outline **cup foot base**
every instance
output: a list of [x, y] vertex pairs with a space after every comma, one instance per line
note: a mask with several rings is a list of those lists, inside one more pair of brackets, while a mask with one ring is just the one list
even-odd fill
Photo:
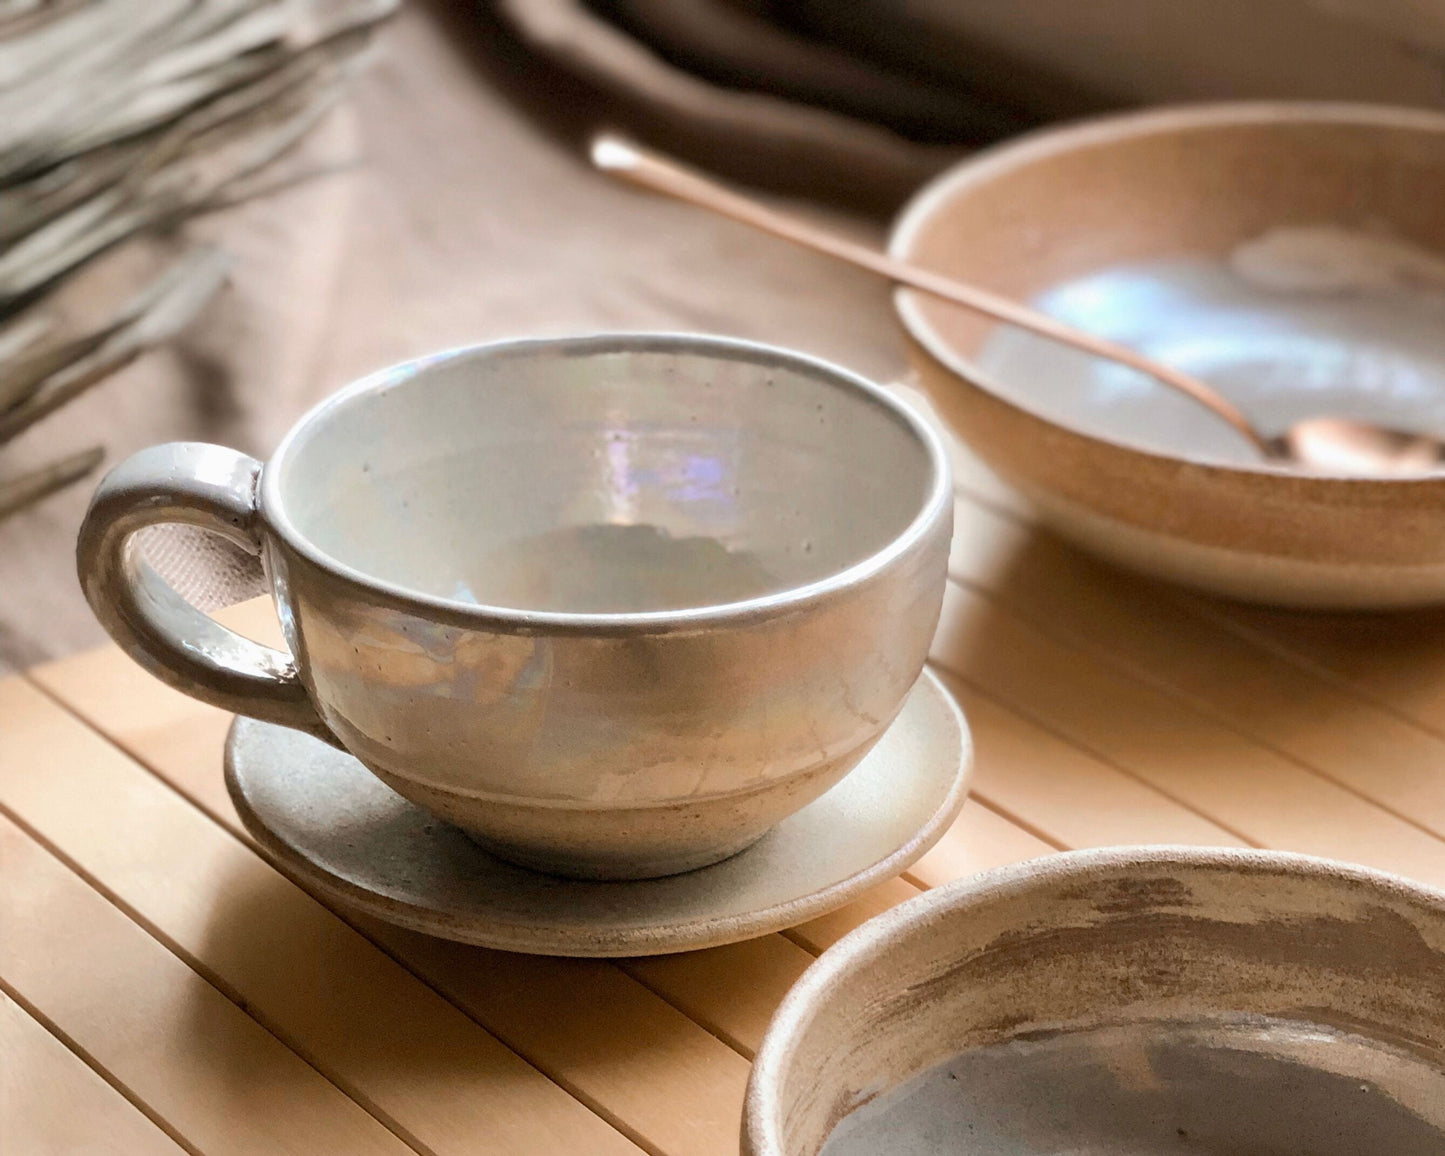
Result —
[[522, 868], [567, 879], [598, 881], [635, 881], [678, 875], [710, 866], [730, 858], [753, 846], [763, 835], [751, 835], [744, 841], [722, 847], [665, 857], [608, 861], [550, 853], [509, 845], [467, 830], [469, 838], [488, 853]]

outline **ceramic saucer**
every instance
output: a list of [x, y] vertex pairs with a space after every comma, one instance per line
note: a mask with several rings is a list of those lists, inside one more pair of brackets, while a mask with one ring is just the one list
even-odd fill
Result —
[[894, 723], [866, 758], [839, 784], [731, 859], [703, 869], [660, 879], [620, 882], [575, 881], [519, 868], [492, 856], [457, 829], [395, 794], [352, 757], [299, 732], [245, 718], [235, 720], [226, 747], [226, 782], [246, 827], [286, 870], [316, 892], [386, 921], [449, 939], [510, 951], [572, 956], [648, 955], [702, 948], [755, 937], [824, 914], [901, 871], [922, 856], [948, 828], [966, 799], [972, 761], [970, 734], [957, 706], [931, 672], [922, 674]]

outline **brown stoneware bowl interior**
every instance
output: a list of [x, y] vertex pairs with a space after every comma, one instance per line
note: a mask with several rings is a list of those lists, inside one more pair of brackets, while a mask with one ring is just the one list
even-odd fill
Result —
[[1161, 848], [1072, 853], [998, 871], [928, 893], [865, 925], [824, 954], [795, 986], [770, 1026], [754, 1068], [744, 1121], [744, 1151], [755, 1156], [852, 1156], [869, 1151], [915, 1156], [964, 1151], [1013, 1156], [1066, 1152], [1294, 1156], [1423, 1155], [1445, 1152], [1445, 896], [1387, 876], [1315, 859], [1271, 853]]

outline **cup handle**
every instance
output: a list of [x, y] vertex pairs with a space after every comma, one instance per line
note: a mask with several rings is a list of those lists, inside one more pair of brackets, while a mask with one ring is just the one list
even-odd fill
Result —
[[134, 660], [171, 687], [224, 710], [299, 729], [335, 742], [313, 706], [291, 656], [247, 639], [223, 627], [183, 599], [130, 544], [137, 531], [154, 524], [184, 524], [216, 532], [253, 555], [262, 553], [261, 521], [257, 499], [262, 463], [234, 450], [202, 443], [173, 443], [144, 449], [111, 470], [96, 489], [81, 527], [77, 547], [77, 568], [86, 599], [108, 633]]

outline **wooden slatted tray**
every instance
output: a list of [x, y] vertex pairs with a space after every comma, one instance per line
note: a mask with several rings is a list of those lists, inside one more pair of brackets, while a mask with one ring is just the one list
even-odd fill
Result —
[[[0, 680], [0, 1031], [6, 1063], [0, 1132], [17, 1152], [240, 1153], [650, 1153], [656, 1156], [733, 1154], [747, 1065], [780, 998], [816, 954], [862, 920], [930, 886], [1054, 850], [1122, 843], [1253, 845], [1347, 858], [1445, 887], [1445, 613], [1371, 619], [1271, 614], [1209, 602], [1107, 570], [1032, 529], [1016, 500], [960, 449], [954, 454], [959, 492], [951, 584], [932, 659], [971, 719], [979, 754], [974, 796], [945, 840], [905, 875], [851, 906], [798, 928], [728, 947], [670, 957], [604, 962], [516, 956], [437, 941], [320, 904], [274, 869], [245, 836], [222, 785], [220, 754], [228, 717], [165, 688], [109, 647]], [[251, 603], [225, 614], [231, 624], [262, 637], [275, 628], [266, 605]]]

